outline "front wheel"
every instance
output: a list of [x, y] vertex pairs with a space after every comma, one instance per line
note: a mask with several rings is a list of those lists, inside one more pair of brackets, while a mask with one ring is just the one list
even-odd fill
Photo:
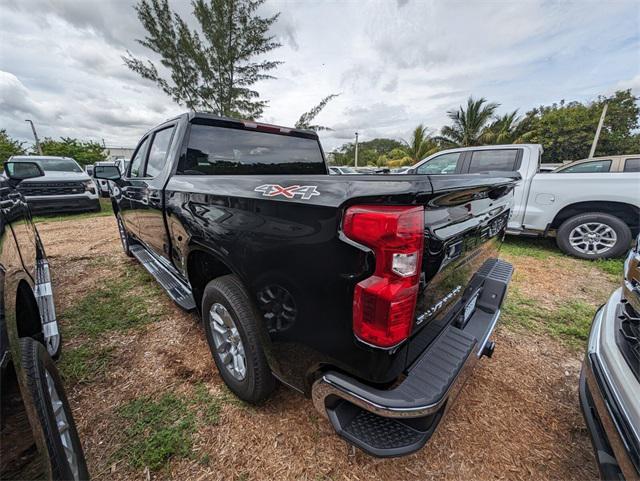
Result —
[[29, 392], [45, 438], [45, 442], [51, 469], [52, 478], [58, 480], [89, 480], [89, 475], [82, 448], [62, 382], [53, 361], [42, 344], [31, 338], [21, 338], [20, 343], [22, 367], [25, 373]]
[[609, 258], [621, 256], [628, 250], [632, 237], [630, 229], [621, 219], [612, 215], [603, 213], [588, 213], [574, 216], [565, 221], [560, 227], [557, 232], [556, 242], [560, 249], [567, 254], [584, 259], [592, 259]]
[[219, 372], [228, 388], [241, 399], [253, 404], [261, 403], [267, 399], [275, 387], [275, 380], [268, 365], [259, 334], [258, 314], [246, 290], [238, 278], [233, 275], [226, 275], [209, 282], [204, 290], [202, 304], [202, 319], [209, 347]]

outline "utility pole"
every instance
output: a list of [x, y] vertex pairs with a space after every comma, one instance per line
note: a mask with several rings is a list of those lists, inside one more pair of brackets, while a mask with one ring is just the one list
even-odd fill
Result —
[[355, 158], [354, 167], [357, 167], [358, 165], [358, 132], [356, 132], [355, 135]]
[[36, 147], [38, 151], [39, 155], [43, 156], [43, 152], [36, 131], [35, 127], [32, 121], [32, 120], [29, 119], [25, 120], [25, 121], [30, 123], [33, 134], [35, 139]]
[[604, 121], [607, 112], [608, 104], [605, 102], [602, 112], [597, 128], [591, 148], [589, 158], [593, 158], [595, 153], [596, 148]]

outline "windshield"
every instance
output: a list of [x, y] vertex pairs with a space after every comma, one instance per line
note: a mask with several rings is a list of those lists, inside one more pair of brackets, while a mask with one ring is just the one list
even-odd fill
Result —
[[83, 171], [77, 163], [72, 159], [62, 159], [64, 158], [57, 159], [52, 158], [48, 159], [30, 159], [27, 161], [38, 163], [42, 169], [46, 172], [71, 172], [82, 173]]

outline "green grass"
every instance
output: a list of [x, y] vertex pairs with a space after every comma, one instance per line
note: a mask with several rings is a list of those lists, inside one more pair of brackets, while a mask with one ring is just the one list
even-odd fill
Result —
[[110, 198], [99, 198], [101, 209], [99, 212], [87, 212], [75, 214], [72, 213], [68, 214], [41, 215], [33, 216], [33, 223], [44, 222], [52, 222], [68, 220], [76, 220], [94, 217], [110, 216], [113, 215], [113, 210]]
[[[116, 455], [126, 458], [128, 463], [137, 468], [147, 467], [154, 471], [161, 469], [171, 458], [184, 458], [192, 456], [192, 435], [197, 429], [198, 424], [216, 425], [219, 421], [220, 414], [224, 401], [224, 397], [211, 395], [204, 384], [197, 384], [193, 396], [181, 396], [168, 392], [157, 398], [146, 396], [138, 398], [118, 408], [116, 413], [125, 425], [123, 432], [126, 442]], [[209, 463], [205, 458], [202, 462]]]
[[120, 276], [116, 276], [107, 283], [93, 289], [71, 307], [66, 310], [61, 317], [64, 335], [70, 338], [80, 335], [84, 335], [94, 339], [101, 334], [111, 331], [121, 331], [137, 327], [158, 320], [164, 313], [163, 305], [157, 301], [162, 294], [161, 289], [152, 277], [145, 271], [143, 267], [135, 264], [127, 264]]
[[583, 348], [588, 337], [592, 321], [596, 308], [580, 300], [569, 300], [559, 308], [553, 310], [540, 306], [533, 300], [526, 297], [516, 288], [512, 286], [504, 304], [502, 320], [506, 325], [520, 327], [536, 332], [548, 334], [560, 340], [564, 343], [574, 348]]
[[589, 263], [604, 273], [614, 276], [618, 279], [622, 278], [624, 258], [608, 259], [582, 260], [568, 256], [561, 252], [557, 247], [553, 239], [543, 238], [537, 238], [507, 237], [501, 248], [501, 253], [515, 257], [529, 257], [542, 260], [550, 257], [557, 258], [562, 258], [570, 261], [574, 260], [581, 263]]
[[545, 259], [551, 256], [556, 257], [566, 257], [556, 246], [552, 239], [544, 238], [511, 237], [507, 237], [501, 247], [501, 254], [505, 254], [513, 256], [523, 256], [532, 257], [538, 259]]
[[123, 433], [126, 437], [126, 441], [118, 454], [125, 457], [132, 466], [138, 468], [147, 467], [155, 471], [161, 468], [172, 458], [182, 458], [187, 457], [191, 454], [192, 442], [192, 435], [196, 427], [196, 416], [188, 407], [188, 402], [172, 393], [166, 393], [157, 399], [146, 397], [136, 399], [119, 408], [116, 412], [126, 424]]
[[60, 370], [65, 381], [71, 384], [86, 383], [90, 383], [104, 377], [110, 364], [114, 357], [113, 352], [113, 348], [108, 347], [102, 348], [96, 345], [96, 343], [92, 343], [74, 348], [65, 350], [61, 359], [57, 365]]
[[594, 265], [603, 272], [615, 277], [617, 281], [618, 280], [622, 279], [623, 275], [624, 259], [622, 258], [615, 259], [600, 259], [592, 261]]

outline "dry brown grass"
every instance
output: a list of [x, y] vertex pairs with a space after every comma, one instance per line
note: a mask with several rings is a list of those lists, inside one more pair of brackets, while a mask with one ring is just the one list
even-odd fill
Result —
[[[577, 401], [577, 385], [580, 362], [579, 354], [547, 337], [503, 328], [496, 333], [497, 348], [493, 359], [483, 361], [427, 447], [413, 455], [399, 459], [377, 460], [351, 448], [334, 433], [328, 422], [314, 410], [311, 401], [281, 386], [267, 404], [258, 408], [245, 406], [227, 395], [218, 424], [199, 423], [194, 438], [192, 457], [171, 460], [164, 469], [147, 474], [151, 479], [210, 480], [250, 479], [255, 480], [287, 479], [294, 480], [396, 480], [547, 479], [580, 480], [597, 478], [593, 456]], [[204, 336], [193, 315], [185, 314], [163, 297], [157, 301], [166, 304], [168, 314], [161, 320], [132, 331], [109, 333], [102, 342], [114, 348], [117, 361], [102, 379], [94, 383], [67, 387], [93, 479], [146, 479], [145, 470], [133, 470], [117, 453], [123, 444], [122, 425], [115, 414], [118, 407], [135, 398], [169, 391], [190, 397], [196, 385], [204, 385], [211, 392], [224, 397], [226, 390], [213, 365]], [[110, 282], [110, 262], [128, 262], [120, 251], [115, 224], [111, 217], [39, 225], [41, 236], [52, 258], [54, 281], [59, 308], [64, 311], [78, 295], [101, 282]], [[518, 258], [514, 260], [518, 274], [515, 282], [531, 297], [546, 303], [559, 303], [567, 291], [554, 287], [553, 276], [576, 283], [576, 277], [564, 272], [569, 267], [556, 261], [543, 263]], [[577, 266], [579, 275], [576, 288], [569, 293], [596, 303], [612, 286]], [[91, 259], [95, 254], [109, 260], [104, 265]]]

